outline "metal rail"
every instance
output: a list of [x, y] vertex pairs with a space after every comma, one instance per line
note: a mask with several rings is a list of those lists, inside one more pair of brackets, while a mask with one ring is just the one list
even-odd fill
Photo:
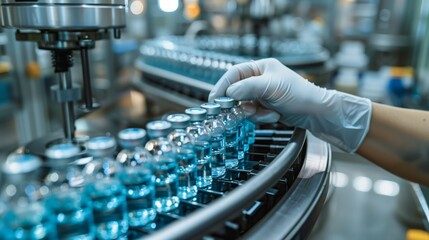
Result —
[[306, 131], [301, 129], [296, 129], [289, 142], [272, 163], [271, 163], [257, 175], [248, 180], [247, 182], [225, 196], [211, 203], [209, 207], [197, 211], [187, 216], [182, 220], [174, 222], [162, 229], [140, 239], [198, 239], [207, 234], [221, 224], [239, 214], [249, 203], [258, 199], [271, 187], [278, 181], [292, 165], [302, 150], [306, 140]]

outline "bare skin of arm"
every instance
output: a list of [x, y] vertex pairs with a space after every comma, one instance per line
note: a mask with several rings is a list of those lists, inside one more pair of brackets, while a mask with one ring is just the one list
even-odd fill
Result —
[[372, 112], [370, 128], [364, 140], [357, 151], [358, 154], [362, 156], [383, 168], [401, 177], [414, 182], [429, 186], [429, 112], [395, 107], [376, 103], [372, 103]]

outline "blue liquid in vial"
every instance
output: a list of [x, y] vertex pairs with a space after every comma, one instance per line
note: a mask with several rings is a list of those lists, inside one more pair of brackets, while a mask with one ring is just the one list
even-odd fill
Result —
[[125, 188], [116, 178], [105, 178], [103, 179], [99, 179], [87, 185], [85, 191], [88, 196], [93, 200], [93, 210], [94, 220], [96, 227], [96, 239], [126, 239], [128, 227], [127, 210]]
[[[237, 149], [237, 154], [238, 162], [242, 162], [244, 160], [245, 150], [245, 126], [244, 121], [242, 121], [238, 124], [237, 128], [238, 132]], [[248, 148], [247, 149], [248, 151]]]
[[178, 188], [178, 194], [179, 198], [184, 199], [188, 199], [196, 196], [198, 191], [196, 183], [196, 156], [193, 150], [183, 148], [176, 151], [176, 160], [178, 164], [178, 183], [179, 187]]
[[226, 143], [225, 146], [225, 164], [226, 168], [233, 168], [237, 166], [238, 164], [238, 158], [237, 145], [238, 133], [236, 129], [231, 129], [233, 130], [227, 130], [225, 134]]
[[49, 239], [53, 239], [57, 238], [57, 235], [55, 227], [55, 220], [54, 216], [46, 207], [42, 202], [32, 202], [25, 206], [20, 206], [5, 214], [5, 226], [9, 231], [14, 239], [36, 239], [40, 240]]
[[212, 139], [212, 176], [216, 178], [221, 177], [225, 174], [226, 170], [225, 163], [225, 137], [223, 136], [213, 136]]
[[248, 145], [251, 145], [255, 143], [255, 130], [256, 126], [255, 125], [252, 121], [248, 120], [246, 122], [246, 136], [248, 139]]
[[58, 237], [59, 239], [80, 240], [89, 240], [95, 238], [95, 232], [92, 211], [92, 204], [91, 200], [85, 197], [79, 189], [68, 189], [65, 191], [61, 191], [53, 194], [48, 200], [49, 206], [51, 206], [56, 216], [56, 221]]
[[198, 188], [203, 188], [208, 186], [212, 184], [212, 176], [211, 153], [211, 147], [209, 142], [203, 141], [196, 141], [194, 145], [194, 150], [196, 154], [197, 159], [196, 168], [196, 183]]
[[137, 226], [143, 226], [151, 222], [153, 222], [156, 216], [156, 212], [154, 204], [155, 193], [154, 190], [154, 183], [155, 179], [150, 170], [146, 168], [139, 166], [129, 166], [125, 168], [124, 174], [120, 177], [125, 186], [126, 190], [126, 199], [127, 203], [128, 217], [129, 225], [134, 227]]
[[155, 176], [155, 207], [157, 211], [162, 212], [166, 212], [174, 209], [178, 207], [180, 202], [178, 196], [177, 197], [178, 189], [177, 166], [177, 162], [168, 160], [158, 159], [158, 161], [154, 161], [153, 165], [154, 165], [153, 173]]

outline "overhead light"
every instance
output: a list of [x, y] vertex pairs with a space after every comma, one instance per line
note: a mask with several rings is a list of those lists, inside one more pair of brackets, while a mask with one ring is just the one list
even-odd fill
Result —
[[143, 13], [144, 9], [144, 4], [142, 0], [133, 0], [135, 1], [131, 2], [130, 6], [130, 10], [133, 15], [139, 15]]
[[386, 196], [390, 196], [392, 197], [398, 195], [400, 190], [399, 184], [393, 181], [383, 180], [376, 180], [374, 184], [374, 192], [376, 192], [378, 194]]
[[359, 176], [355, 178], [353, 182], [353, 186], [355, 189], [356, 190], [362, 192], [368, 192], [371, 190], [372, 186], [372, 180], [367, 177], [361, 176]]
[[179, 6], [179, 0], [158, 0], [158, 4], [160, 8], [163, 12], [173, 12], [177, 10]]
[[199, 17], [201, 12], [200, 5], [199, 7], [198, 3], [189, 3], [185, 5], [185, 15], [189, 20], [193, 20]]
[[333, 175], [333, 184], [335, 187], [342, 188], [347, 186], [349, 179], [347, 175], [341, 172], [334, 172]]

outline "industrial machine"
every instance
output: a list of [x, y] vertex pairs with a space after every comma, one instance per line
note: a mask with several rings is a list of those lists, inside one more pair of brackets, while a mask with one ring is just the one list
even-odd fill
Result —
[[[50, 140], [35, 149], [36, 153], [43, 153], [45, 149], [45, 144], [49, 144], [53, 141], [74, 141], [75, 121], [76, 110], [75, 105], [82, 102], [78, 109], [83, 112], [88, 112], [99, 107], [93, 99], [91, 90], [90, 63], [88, 57], [88, 51], [94, 47], [97, 40], [110, 38], [112, 32], [115, 38], [120, 38], [121, 28], [125, 28], [125, 13], [126, 1], [122, 0], [62, 1], [51, 0], [33, 1], [23, 1], [5, 0], [0, 3], [1, 23], [2, 28], [16, 28], [16, 41], [31, 41], [36, 42], [39, 49], [51, 51], [52, 57], [52, 64], [58, 79], [58, 84], [51, 87], [51, 94], [56, 102], [61, 104], [62, 112], [64, 135]], [[73, 83], [70, 69], [73, 65], [73, 51], [79, 51], [81, 56], [83, 80], [82, 88]]]
[[[243, 163], [236, 169], [230, 169], [223, 178], [216, 179], [211, 187], [200, 191], [195, 199], [181, 201], [180, 207], [172, 212], [160, 213], [153, 224], [146, 228], [130, 228], [129, 238], [133, 239], [141, 238], [154, 239], [198, 239], [206, 237], [213, 239], [235, 239], [241, 237], [252, 239], [301, 239], [308, 236], [328, 196], [331, 161], [330, 146], [304, 130], [291, 128], [280, 125], [260, 126], [256, 134], [256, 143], [250, 148], [249, 161]], [[76, 109], [82, 112], [89, 112], [99, 107], [93, 98], [91, 90], [90, 63], [87, 52], [95, 46], [96, 41], [112, 37], [119, 38], [124, 27], [127, 0], [75, 0], [71, 1], [59, 0], [1, 0], [0, 5], [1, 27], [16, 29], [16, 41], [35, 41], [39, 49], [51, 51], [53, 64], [58, 81], [57, 85], [51, 87], [51, 92], [57, 102], [62, 105], [63, 134], [36, 140], [26, 146], [26, 151], [38, 155], [43, 155], [44, 151], [50, 144], [67, 141], [76, 143], [75, 130]], [[205, 99], [216, 78], [231, 65], [248, 59], [219, 52], [226, 49], [211, 49], [218, 54], [206, 55], [211, 50], [203, 47], [204, 39], [193, 42], [200, 45], [199, 49], [184, 49], [182, 39], [178, 38], [157, 42], [149, 42], [141, 47], [141, 57], [137, 62], [137, 66], [143, 73], [142, 85], [138, 85], [144, 93], [165, 97], [170, 101], [186, 106], [194, 106]], [[317, 47], [307, 49], [307, 55], [292, 55], [292, 58], [283, 58], [282, 61], [292, 61], [302, 66], [314, 66], [324, 68], [328, 58], [325, 50]], [[83, 83], [82, 89], [74, 83], [70, 71], [73, 64], [73, 51], [80, 52], [82, 65]], [[288, 42], [296, 51], [304, 50], [299, 42]], [[187, 64], [188, 72], [184, 74], [173, 71], [184, 67], [178, 63]], [[210, 81], [201, 81], [201, 77], [211, 73], [215, 74]], [[274, 45], [273, 51], [280, 51], [284, 46]], [[170, 95], [166, 86], [180, 94]], [[191, 57], [199, 63], [192, 65]], [[216, 43], [225, 39], [211, 39]], [[228, 38], [233, 43], [238, 39]], [[148, 80], [151, 84], [145, 84]]]

